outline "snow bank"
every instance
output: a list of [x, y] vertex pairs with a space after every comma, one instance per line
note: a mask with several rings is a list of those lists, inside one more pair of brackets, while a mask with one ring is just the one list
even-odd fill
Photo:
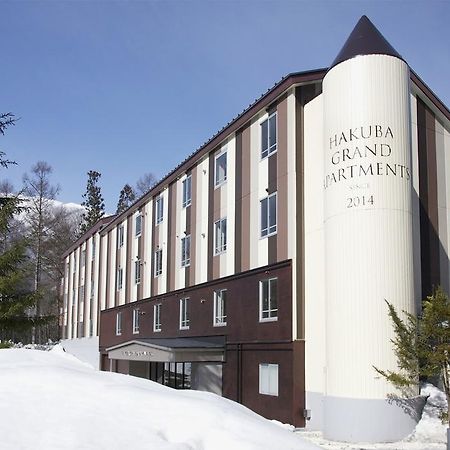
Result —
[[429, 443], [433, 442], [444, 443], [446, 442], [446, 433], [447, 425], [442, 423], [441, 419], [439, 417], [439, 410], [443, 408], [446, 410], [447, 402], [444, 393], [433, 385], [431, 384], [425, 384], [421, 390], [421, 395], [428, 396], [427, 402], [424, 408], [421, 419], [417, 425], [414, 431], [408, 440], [418, 442]]
[[51, 352], [20, 349], [0, 349], [0, 440], [2, 450], [32, 449], [59, 450], [90, 450], [193, 449], [212, 450], [229, 449], [268, 450], [280, 449], [313, 450], [319, 447], [305, 441], [297, 435], [231, 401], [209, 393], [193, 391], [178, 391], [143, 379], [112, 373], [96, 371], [56, 346]]

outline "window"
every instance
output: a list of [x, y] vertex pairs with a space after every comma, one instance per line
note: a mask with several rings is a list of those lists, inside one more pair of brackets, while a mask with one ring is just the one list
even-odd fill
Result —
[[268, 156], [277, 150], [277, 116], [275, 111], [265, 120], [261, 124], [261, 157], [262, 159]]
[[186, 267], [190, 265], [190, 235], [181, 239], [181, 265], [182, 267]]
[[76, 293], [75, 287], [74, 289], [73, 287], [72, 296], [72, 305], [75, 305]]
[[92, 237], [91, 246], [91, 255], [92, 259], [95, 259], [96, 248], [96, 244], [95, 237]]
[[159, 249], [155, 251], [154, 258], [154, 276], [156, 277], [162, 274], [162, 249]]
[[185, 180], [183, 180], [182, 184], [183, 188], [182, 205], [183, 208], [187, 207], [191, 205], [191, 175], [188, 175]]
[[182, 298], [184, 299], [180, 299], [180, 329], [189, 329], [189, 307], [188, 309], [189, 302], [189, 298]]
[[156, 198], [155, 207], [155, 221], [156, 225], [162, 222], [163, 220], [163, 214], [164, 200], [162, 195], [160, 195]]
[[228, 219], [224, 218], [217, 221], [214, 226], [215, 230], [215, 253], [216, 255], [226, 251], [227, 241], [227, 220]]
[[260, 321], [272, 321], [277, 320], [278, 313], [277, 302], [277, 278], [271, 278], [273, 279], [261, 280], [260, 283]]
[[122, 312], [117, 312], [116, 315], [116, 335], [121, 335], [122, 333]]
[[122, 268], [118, 268], [117, 271], [117, 279], [116, 286], [117, 290], [121, 290], [123, 286], [123, 270]]
[[86, 250], [84, 250], [86, 249], [82, 250], [81, 255], [81, 266], [83, 267], [85, 266], [86, 258]]
[[135, 261], [135, 284], [139, 284], [141, 280], [141, 262], [139, 259]]
[[140, 214], [138, 214], [135, 219], [135, 236], [137, 237], [141, 235], [142, 229], [142, 215]]
[[138, 309], [133, 309], [133, 334], [138, 334], [139, 332], [139, 324], [140, 310]]
[[80, 285], [79, 292], [79, 301], [82, 305], [84, 301], [84, 299], [85, 289], [83, 284], [81, 287]]
[[90, 288], [90, 299], [93, 299], [94, 298], [95, 288], [95, 284], [93, 279], [91, 279]]
[[74, 263], [73, 268], [73, 273], [75, 273], [76, 272], [77, 258], [75, 253], [73, 259]]
[[218, 186], [224, 183], [227, 179], [227, 153], [226, 151], [219, 154], [215, 157], [215, 186]]
[[278, 364], [271, 364], [263, 363], [259, 365], [259, 393], [266, 395], [278, 396], [278, 371], [279, 367]]
[[117, 243], [117, 247], [120, 248], [123, 246], [124, 242], [124, 227], [123, 225], [118, 227], [118, 234]]
[[260, 201], [261, 216], [261, 237], [265, 237], [277, 233], [277, 194], [276, 192], [266, 197]]
[[222, 326], [226, 325], [226, 321], [227, 317], [226, 312], [226, 300], [227, 292], [228, 291], [225, 289], [214, 291], [214, 326]]
[[160, 332], [161, 330], [161, 304], [156, 304], [153, 309], [154, 311], [153, 331], [156, 332]]

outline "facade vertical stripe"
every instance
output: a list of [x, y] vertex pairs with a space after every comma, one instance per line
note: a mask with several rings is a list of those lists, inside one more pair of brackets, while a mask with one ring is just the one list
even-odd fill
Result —
[[242, 171], [241, 198], [242, 198], [241, 207], [242, 214], [241, 215], [242, 244], [241, 249], [241, 270], [245, 271], [250, 269], [250, 228], [251, 180], [251, 126], [249, 122], [244, 128], [242, 132], [242, 147], [241, 151]]
[[131, 298], [132, 273], [132, 258], [131, 251], [132, 247], [133, 231], [133, 216], [131, 215], [127, 217], [127, 226], [126, 249], [126, 264], [125, 274], [126, 272], [125, 281], [125, 303], [129, 303]]
[[214, 238], [213, 234], [214, 212], [214, 152], [209, 153], [209, 165], [208, 200], [208, 245], [207, 262], [208, 260], [207, 269], [208, 273], [207, 278], [208, 281], [213, 279], [213, 259], [214, 251], [213, 246]]
[[235, 273], [242, 271], [241, 266], [242, 226], [242, 131], [240, 130], [236, 133], [235, 161], [235, 227], [234, 231], [235, 239]]

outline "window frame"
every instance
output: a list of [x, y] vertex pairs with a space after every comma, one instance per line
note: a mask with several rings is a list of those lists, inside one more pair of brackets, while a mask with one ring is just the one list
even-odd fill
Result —
[[[278, 320], [278, 277], [273, 277], [259, 280], [259, 322], [273, 322]], [[271, 282], [276, 281], [277, 285], [277, 289], [276, 290], [277, 294], [276, 303], [276, 308], [271, 308], [272, 300], [270, 295], [271, 291]], [[263, 310], [263, 283], [268, 282], [268, 290], [267, 288], [268, 296], [268, 310]], [[268, 312], [269, 317], [263, 317], [264, 312]], [[271, 315], [274, 311], [276, 315]]]
[[[192, 204], [192, 175], [190, 174], [186, 176], [186, 177], [182, 182], [182, 208], [186, 208]], [[188, 187], [189, 185], [189, 189], [188, 191]], [[188, 199], [188, 195], [189, 193], [189, 197]]]
[[161, 308], [162, 304], [158, 303], [153, 306], [153, 331], [156, 332], [161, 332], [162, 328], [161, 317]]
[[119, 225], [117, 229], [117, 248], [122, 248], [124, 244], [124, 225]]
[[[260, 226], [260, 239], [264, 239], [271, 236], [277, 234], [278, 218], [278, 210], [277, 191], [275, 191], [260, 200], [260, 212], [259, 216]], [[271, 226], [270, 223], [270, 199], [275, 197], [275, 224]], [[267, 201], [267, 228], [262, 228], [263, 224], [262, 223], [262, 206], [264, 201]], [[269, 230], [274, 226], [274, 231]], [[264, 234], [264, 230], [267, 230], [266, 234]]]
[[[226, 252], [227, 250], [227, 217], [224, 217], [214, 222], [214, 255], [219, 255]], [[225, 233], [224, 242], [221, 242], [221, 245], [218, 245], [218, 228], [221, 232], [222, 224], [225, 223]], [[216, 226], [219, 225], [219, 228]]]
[[135, 267], [134, 271], [135, 275], [135, 285], [139, 285], [141, 282], [141, 276], [142, 278], [141, 269], [141, 261], [140, 259], [136, 259], [135, 262]]
[[[269, 116], [260, 122], [261, 151], [261, 161], [267, 158], [271, 155], [277, 152], [278, 146], [278, 125], [277, 110], [267, 115]], [[270, 130], [270, 120], [275, 117], [275, 142], [271, 147], [270, 142], [271, 135]], [[263, 150], [263, 128], [266, 123], [267, 125], [267, 148]]]
[[[279, 364], [269, 363], [259, 363], [259, 394], [272, 396], [279, 397]], [[271, 374], [271, 370], [275, 370], [277, 371]], [[266, 384], [268, 389], [264, 389]], [[262, 379], [267, 377], [267, 380]]]
[[[214, 158], [214, 187], [217, 188], [221, 186], [227, 182], [228, 170], [227, 171], [228, 163], [227, 148], [225, 148], [217, 153]], [[218, 167], [217, 163], [219, 159], [224, 156], [225, 156], [225, 171], [224, 178], [218, 180], [217, 175], [218, 177]]]
[[[227, 325], [226, 302], [227, 304], [227, 289], [219, 289], [214, 291], [213, 317], [213, 326], [218, 327]], [[222, 311], [222, 315], [219, 318], [218, 313], [219, 308]], [[220, 300], [222, 303], [222, 307], [218, 308]], [[223, 298], [223, 294], [225, 291], [225, 298]], [[225, 311], [225, 314], [223, 314], [223, 311]]]
[[123, 269], [124, 268], [120, 267], [117, 269], [116, 276], [116, 290], [119, 291], [123, 289]]
[[116, 336], [118, 336], [122, 335], [122, 311], [118, 311], [116, 314]]
[[155, 202], [155, 225], [158, 225], [163, 222], [164, 218], [164, 199], [163, 194], [160, 194], [156, 197]]
[[[162, 248], [160, 248], [154, 251], [154, 276], [155, 278], [161, 276], [163, 271], [163, 252]], [[160, 258], [158, 260], [158, 254], [160, 254]], [[160, 263], [160, 267], [158, 267], [158, 262]]]
[[[137, 238], [141, 236], [142, 234], [142, 229], [143, 215], [140, 213], [136, 215], [135, 220], [135, 238]], [[139, 223], [139, 230], [138, 227], [138, 221]]]
[[[190, 234], [181, 238], [181, 243], [180, 241], [181, 247], [181, 266], [182, 268], [189, 267], [191, 262], [191, 236]], [[186, 246], [186, 243], [188, 243], [188, 246]], [[185, 256], [188, 254], [188, 257]]]
[[179, 329], [182, 330], [188, 330], [190, 327], [189, 306], [189, 302], [190, 298], [189, 297], [185, 297], [180, 299], [179, 304]]
[[139, 308], [134, 308], [133, 311], [132, 323], [133, 329], [133, 334], [139, 334], [139, 326], [140, 312]]

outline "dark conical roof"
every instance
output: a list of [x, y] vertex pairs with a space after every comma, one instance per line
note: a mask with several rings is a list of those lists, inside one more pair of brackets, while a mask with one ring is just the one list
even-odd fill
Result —
[[402, 59], [398, 52], [393, 48], [368, 18], [367, 16], [363, 15], [358, 22], [339, 53], [333, 62], [330, 68], [331, 68], [342, 62], [359, 55], [380, 54], [394, 56]]

